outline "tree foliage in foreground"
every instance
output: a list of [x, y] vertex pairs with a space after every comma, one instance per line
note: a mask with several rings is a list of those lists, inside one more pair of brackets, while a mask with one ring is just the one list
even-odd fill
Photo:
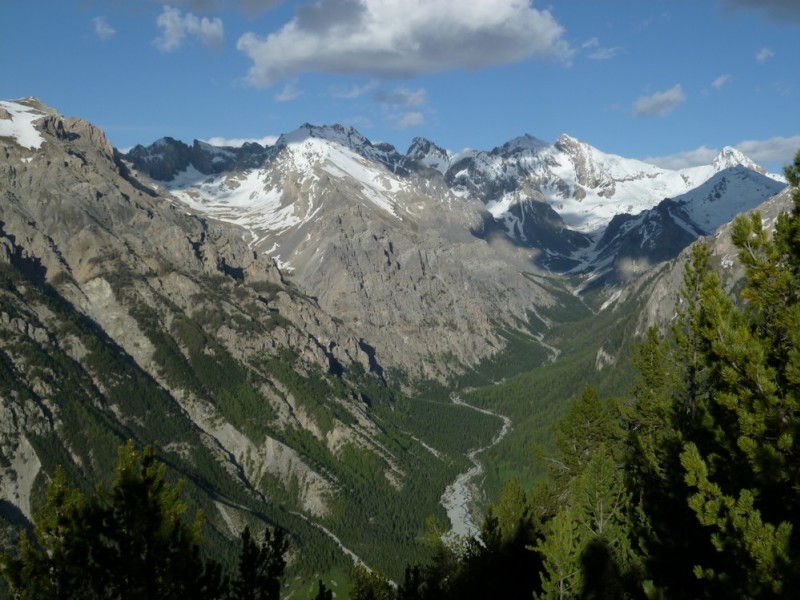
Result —
[[0, 570], [14, 596], [26, 600], [51, 599], [117, 599], [121, 600], [191, 598], [199, 600], [234, 598], [267, 600], [278, 599], [288, 543], [282, 531], [267, 529], [261, 546], [253, 541], [247, 528], [243, 534], [240, 566], [232, 587], [220, 564], [202, 556], [202, 514], [197, 514], [191, 522], [186, 522], [187, 506], [181, 501], [181, 486], [170, 484], [165, 477], [166, 467], [157, 461], [150, 447], [139, 453], [131, 442], [120, 447], [117, 476], [110, 488], [100, 487], [89, 497], [67, 486], [63, 470], [59, 469], [47, 490], [47, 503], [35, 518], [33, 539], [22, 533], [17, 555], [7, 554], [0, 561]]
[[709, 250], [698, 245], [686, 272], [682, 317], [674, 332], [672, 345], [657, 345], [652, 336], [639, 358], [645, 362], [642, 378], [648, 380], [631, 409], [630, 485], [640, 503], [644, 544], [654, 582], [674, 597], [785, 598], [800, 582], [800, 542], [795, 524], [800, 522], [800, 284], [800, 151], [793, 166], [785, 171], [793, 188], [794, 210], [779, 217], [771, 238], [757, 213], [735, 219], [732, 236], [747, 277], [741, 308], [723, 293], [718, 276], [709, 267]]

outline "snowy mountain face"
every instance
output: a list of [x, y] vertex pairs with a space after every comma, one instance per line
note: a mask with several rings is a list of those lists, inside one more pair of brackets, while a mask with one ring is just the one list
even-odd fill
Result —
[[761, 173], [765, 172], [742, 154], [730, 148], [725, 148], [711, 165], [675, 171], [605, 153], [563, 134], [552, 146], [529, 136], [519, 138], [489, 152], [466, 152], [455, 156], [444, 175], [458, 194], [480, 196], [496, 219], [502, 219], [517, 204], [527, 202], [545, 202], [559, 214], [567, 227], [586, 234], [601, 231], [616, 214], [636, 214], [655, 205], [663, 199], [684, 193], [696, 187], [721, 170], [740, 164]]
[[502, 240], [521, 250], [527, 249], [535, 267], [558, 272], [597, 272], [619, 268], [617, 258], [631, 260], [647, 259], [642, 265], [670, 257], [692, 239], [715, 228], [780, 190], [784, 184], [734, 148], [725, 147], [710, 165], [672, 170], [606, 153], [564, 134], [553, 145], [526, 134], [490, 151], [464, 150], [454, 154], [423, 138], [415, 138], [404, 156], [387, 144], [374, 144], [353, 129], [339, 125], [318, 127], [306, 124], [296, 131], [282, 136], [271, 148], [214, 148], [200, 142], [169, 155], [163, 148], [181, 143], [163, 139], [148, 148], [137, 147], [126, 158], [140, 171], [146, 173], [194, 209], [247, 227], [253, 234], [253, 243], [291, 269], [309, 260], [298, 258], [313, 241], [322, 215], [346, 201], [374, 211], [395, 228], [437, 229], [443, 237], [456, 238], [460, 228], [491, 244]]
[[33, 150], [39, 149], [44, 142], [42, 134], [35, 128], [34, 123], [50, 112], [35, 99], [29, 98], [13, 102], [5, 101], [0, 101], [0, 137], [11, 138], [21, 147]]
[[[219, 219], [243, 226], [252, 232], [254, 245], [303, 226], [316, 218], [323, 207], [322, 199], [346, 183], [355, 197], [392, 218], [402, 220], [397, 200], [410, 186], [405, 169], [401, 166], [402, 158], [392, 147], [372, 144], [353, 129], [340, 126], [320, 127], [306, 125], [294, 132], [282, 135], [273, 146], [265, 150], [256, 144], [244, 153], [236, 152], [243, 149], [209, 147], [196, 141], [188, 154], [180, 153], [188, 162], [172, 163], [169, 172], [164, 172], [158, 155], [165, 144], [162, 140], [145, 150], [137, 148], [128, 155], [134, 167], [149, 174], [160, 186], [167, 189], [191, 207]], [[245, 160], [235, 161], [242, 154]]]
[[666, 198], [657, 205], [636, 215], [616, 215], [596, 243], [583, 256], [575, 271], [595, 271], [594, 284], [624, 281], [658, 263], [675, 258], [685, 248], [701, 236], [711, 235], [721, 226], [733, 220], [735, 216], [753, 209], [767, 199], [779, 193], [786, 186], [773, 179], [739, 164], [724, 169], [696, 188], [672, 199]]
[[446, 172], [449, 167], [452, 160], [452, 154], [448, 151], [437, 146], [432, 142], [423, 138], [418, 137], [413, 140], [406, 154], [404, 163], [432, 169], [442, 174]]

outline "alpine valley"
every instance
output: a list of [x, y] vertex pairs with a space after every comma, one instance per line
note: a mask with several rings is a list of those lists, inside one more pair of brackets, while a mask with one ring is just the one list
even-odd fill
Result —
[[605, 153], [564, 134], [553, 145], [525, 135], [489, 151], [463, 150], [455, 154], [417, 137], [406, 152], [368, 140], [350, 127], [304, 125], [268, 146], [215, 147], [196, 139], [191, 145], [167, 137], [121, 154], [97, 127], [28, 98], [0, 103], [0, 518], [7, 534], [28, 525], [58, 464], [75, 485], [88, 488], [112, 478], [119, 444], [151, 445], [206, 518], [205, 534], [218, 556], [232, 557], [232, 543], [244, 525], [279, 524], [290, 533], [296, 560], [289, 560], [294, 582], [315, 581], [318, 574], [347, 569], [355, 556], [398, 580], [406, 563], [427, 558], [426, 520], [439, 522], [442, 532], [475, 533], [485, 507], [512, 476], [527, 484], [542, 475], [530, 445], [551, 446], [551, 427], [587, 382], [608, 393], [623, 393], [630, 382], [630, 347], [650, 324], [665, 325], [675, 315], [687, 247], [706, 236], [729, 290], [740, 277], [727, 225], [737, 214], [760, 208], [768, 219], [789, 202], [785, 181], [727, 147], [709, 165], [676, 171]]

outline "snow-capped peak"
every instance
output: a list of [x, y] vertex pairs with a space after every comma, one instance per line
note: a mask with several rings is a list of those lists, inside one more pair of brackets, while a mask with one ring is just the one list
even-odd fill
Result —
[[492, 155], [509, 156], [527, 152], [537, 153], [542, 150], [550, 147], [551, 145], [529, 134], [528, 134], [511, 139], [500, 147], [494, 149], [489, 153]]
[[402, 159], [393, 146], [381, 143], [374, 144], [352, 127], [338, 124], [321, 126], [312, 125], [307, 123], [294, 131], [280, 136], [275, 144], [274, 148], [296, 148], [319, 144], [333, 146], [339, 146], [351, 151], [371, 161], [385, 165], [394, 171]]
[[310, 138], [314, 138], [335, 143], [354, 150], [358, 150], [366, 146], [372, 146], [371, 142], [352, 127], [338, 124], [319, 126], [306, 123], [290, 133], [282, 134], [276, 142], [276, 146], [288, 146], [301, 144]]
[[743, 153], [735, 148], [726, 145], [715, 158], [711, 164], [717, 172], [721, 171], [725, 169], [741, 165], [751, 170], [764, 174], [766, 172], [763, 168], [759, 166]]
[[412, 142], [407, 151], [405, 157], [407, 161], [415, 162], [436, 170], [443, 174], [447, 171], [453, 160], [453, 156], [451, 152], [438, 146], [429, 140], [419, 137], [415, 137]]
[[556, 141], [554, 145], [559, 149], [573, 147], [579, 147], [582, 143], [578, 139], [571, 136], [563, 132]]

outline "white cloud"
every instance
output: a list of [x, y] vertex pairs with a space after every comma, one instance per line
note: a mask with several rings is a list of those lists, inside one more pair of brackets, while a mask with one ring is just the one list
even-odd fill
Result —
[[421, 126], [425, 121], [424, 115], [420, 112], [408, 112], [394, 117], [394, 126], [398, 129], [406, 129]]
[[622, 50], [622, 48], [618, 47], [607, 48], [600, 45], [600, 40], [596, 37], [592, 37], [582, 44], [580, 48], [587, 50], [592, 50], [588, 55], [589, 58], [593, 60], [608, 60], [617, 56]]
[[213, 146], [240, 147], [247, 143], [257, 143], [263, 146], [267, 146], [274, 145], [279, 137], [277, 136], [267, 136], [260, 138], [226, 138], [218, 136], [215, 136], [203, 141]]
[[275, 95], [275, 100], [279, 102], [287, 102], [295, 99], [301, 96], [304, 93], [298, 89], [293, 83], [287, 83], [279, 93]]
[[731, 78], [731, 74], [722, 74], [713, 80], [711, 85], [716, 89], [721, 89]]
[[755, 55], [756, 61], [761, 64], [765, 63], [769, 59], [775, 56], [773, 51], [768, 47], [764, 47]]
[[377, 80], [372, 80], [361, 86], [354, 86], [348, 89], [340, 89], [333, 92], [332, 95], [337, 98], [354, 99], [359, 97], [375, 89], [379, 84]]
[[427, 100], [427, 90], [420, 88], [416, 90], [410, 90], [403, 88], [399, 88], [391, 92], [382, 91], [376, 92], [374, 97], [377, 102], [384, 105], [389, 105], [413, 107], [423, 106]]
[[711, 164], [713, 160], [719, 153], [720, 149], [710, 148], [703, 145], [696, 149], [658, 157], [647, 157], [643, 159], [646, 163], [654, 164], [663, 168], [672, 169], [676, 170], [695, 166]]
[[[800, 134], [789, 137], [775, 137], [764, 140], [748, 140], [737, 143], [734, 147], [757, 163], [769, 163], [790, 164], [795, 154], [800, 148]], [[720, 149], [701, 146], [696, 149], [658, 157], [649, 157], [642, 159], [646, 162], [670, 169], [679, 169], [710, 164], [720, 151]]]
[[157, 19], [157, 26], [162, 31], [162, 35], [155, 39], [155, 44], [161, 50], [167, 52], [172, 51], [180, 47], [187, 35], [198, 38], [211, 48], [218, 49], [222, 46], [224, 35], [223, 23], [220, 18], [210, 19], [206, 17], [200, 18], [189, 12], [182, 16], [181, 10], [165, 5], [161, 14]]
[[95, 33], [101, 40], [108, 40], [116, 34], [116, 30], [108, 23], [105, 17], [99, 16], [101, 17], [96, 17], [92, 20]]
[[679, 83], [668, 90], [662, 92], [658, 92], [649, 96], [644, 96], [637, 99], [634, 104], [634, 111], [636, 115], [642, 117], [665, 116], [686, 100], [686, 98]]
[[791, 164], [796, 153], [800, 147], [800, 134], [788, 137], [777, 136], [763, 141], [751, 140], [742, 141], [734, 147], [744, 153], [756, 162], [778, 162], [782, 164]]
[[622, 47], [613, 47], [611, 48], [600, 48], [588, 54], [588, 57], [593, 60], [609, 60], [614, 58], [622, 52]]
[[549, 58], [568, 62], [574, 52], [563, 38], [564, 29], [548, 10], [536, 10], [526, 1], [512, 0], [320, 0], [312, 4], [304, 4], [296, 10], [294, 19], [266, 37], [249, 32], [238, 39], [237, 48], [254, 61], [248, 76], [249, 83], [261, 87], [272, 86], [279, 81], [305, 72], [356, 73], [382, 77], [402, 77], [460, 69], [479, 69], [529, 58]]

